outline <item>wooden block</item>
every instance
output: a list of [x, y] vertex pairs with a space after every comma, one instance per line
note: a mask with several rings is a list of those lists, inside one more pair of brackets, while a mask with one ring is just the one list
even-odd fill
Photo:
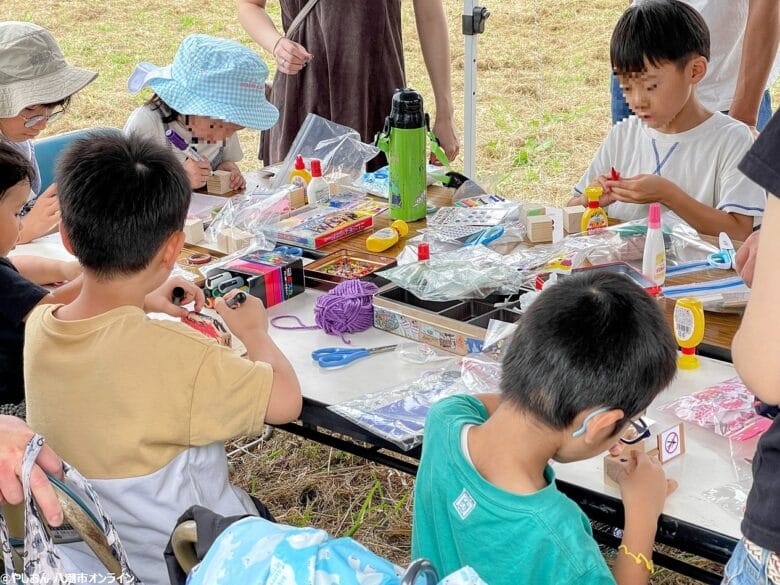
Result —
[[235, 227], [225, 228], [218, 233], [217, 243], [220, 248], [228, 254], [233, 253], [250, 245], [254, 235], [250, 233]]
[[684, 424], [681, 422], [657, 434], [657, 445], [659, 461], [663, 464], [685, 453], [685, 445]]
[[526, 225], [527, 229], [527, 235], [530, 242], [539, 243], [551, 242], [553, 233], [553, 219], [546, 215], [541, 215], [528, 217]]
[[585, 209], [583, 206], [571, 206], [563, 208], [563, 216], [564, 230], [570, 234], [581, 233], [581, 222]]
[[209, 194], [223, 195], [231, 191], [230, 182], [230, 172], [222, 170], [217, 170], [212, 173], [207, 181], [206, 187]]
[[522, 209], [522, 214], [521, 218], [524, 222], [530, 217], [543, 215], [546, 213], [545, 206], [541, 205], [531, 204], [523, 204]]
[[306, 205], [306, 193], [304, 188], [298, 188], [289, 192], [288, 197], [289, 202], [291, 211], [297, 209]]
[[187, 218], [184, 226], [185, 242], [189, 244], [196, 244], [200, 242], [204, 239], [204, 225], [202, 220], [197, 218]]

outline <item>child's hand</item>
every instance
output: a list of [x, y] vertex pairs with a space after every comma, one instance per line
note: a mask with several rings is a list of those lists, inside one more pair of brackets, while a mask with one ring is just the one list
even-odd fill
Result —
[[56, 183], [45, 190], [38, 198], [32, 208], [22, 219], [22, 225], [20, 231], [18, 243], [22, 244], [27, 243], [50, 232], [57, 226], [60, 216], [60, 211], [59, 204], [56, 192]]
[[227, 306], [226, 301], [240, 292], [237, 288], [230, 291], [223, 297], [217, 298], [214, 305], [217, 312], [231, 331], [242, 341], [258, 333], [267, 334], [268, 328], [268, 319], [265, 307], [260, 299], [247, 293], [245, 302], [233, 309]]
[[218, 169], [230, 172], [230, 186], [232, 190], [238, 190], [246, 188], [246, 182], [242, 174], [236, 164], [232, 162], [225, 162], [219, 165]]
[[631, 178], [616, 180], [607, 179], [605, 183], [614, 199], [622, 202], [644, 204], [655, 202], [665, 204], [678, 188], [672, 181], [656, 175], [642, 174]]
[[192, 189], [199, 189], [205, 185], [211, 173], [211, 164], [204, 156], [202, 161], [197, 161], [191, 158], [186, 159], [183, 165], [186, 172], [189, 178], [190, 184]]
[[676, 489], [677, 483], [673, 480], [667, 480], [663, 469], [656, 455], [649, 456], [645, 453], [634, 451], [629, 454], [634, 458], [635, 468], [629, 472], [620, 474], [614, 478], [620, 487], [626, 516], [649, 524], [655, 526], [664, 506], [666, 497]]
[[[179, 277], [171, 277], [165, 283], [145, 297], [144, 310], [148, 313], [156, 312], [163, 313], [176, 317], [185, 317], [190, 312], [183, 306], [195, 301], [194, 311], [198, 312], [203, 308], [205, 301], [205, 297], [203, 291], [197, 286], [183, 278]], [[178, 305], [174, 304], [173, 300], [173, 289], [180, 286], [185, 292], [185, 296]]]
[[747, 286], [752, 286], [759, 241], [760, 235], [760, 230], [754, 232], [746, 239], [741, 247], [737, 250], [735, 258], [736, 266], [736, 270]]

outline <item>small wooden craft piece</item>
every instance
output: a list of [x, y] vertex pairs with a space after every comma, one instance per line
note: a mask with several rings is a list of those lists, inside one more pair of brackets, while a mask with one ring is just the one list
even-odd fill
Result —
[[684, 423], [681, 422], [658, 433], [654, 436], [632, 445], [624, 445], [622, 453], [618, 456], [606, 455], [603, 460], [604, 484], [613, 487], [618, 487], [617, 480], [623, 474], [630, 474], [636, 468], [632, 455], [633, 451], [645, 452], [649, 455], [657, 455], [660, 463], [664, 464], [685, 453], [685, 444]]
[[289, 192], [288, 197], [290, 207], [291, 211], [297, 209], [306, 205], [306, 193], [304, 188], [298, 188]]
[[231, 335], [223, 323], [217, 319], [191, 310], [186, 317], [182, 317], [182, 322], [205, 335], [216, 340], [219, 345], [231, 347], [232, 343]]
[[209, 194], [223, 195], [231, 191], [230, 182], [230, 172], [222, 170], [217, 170], [212, 173], [207, 181], [206, 188]]
[[533, 204], [524, 204], [522, 207], [522, 215], [521, 220], [526, 223], [527, 223], [528, 218], [535, 216], [540, 216], [545, 214], [546, 210], [545, 206]]
[[563, 222], [565, 231], [570, 234], [576, 233], [580, 233], [581, 229], [581, 222], [582, 216], [585, 210], [584, 206], [571, 206], [563, 208]]
[[221, 230], [218, 234], [217, 242], [220, 249], [227, 253], [233, 253], [249, 246], [254, 236], [250, 233], [235, 227], [229, 227]]
[[196, 244], [200, 242], [204, 239], [204, 225], [202, 219], [192, 218], [187, 218], [184, 226], [185, 242], [189, 244]]
[[546, 215], [541, 215], [537, 216], [530, 216], [527, 220], [527, 233], [529, 241], [536, 243], [541, 243], [552, 242], [553, 236], [553, 222], [552, 218]]

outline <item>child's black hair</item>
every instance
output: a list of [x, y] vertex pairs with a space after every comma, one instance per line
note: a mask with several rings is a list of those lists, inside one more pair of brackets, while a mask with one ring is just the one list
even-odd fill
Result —
[[21, 153], [10, 144], [0, 141], [0, 201], [4, 198], [8, 190], [21, 182], [26, 181], [31, 184], [35, 177], [35, 171], [30, 161]]
[[167, 148], [137, 135], [126, 136], [108, 132], [95, 132], [73, 142], [62, 155], [57, 168], [57, 179], [62, 223], [73, 248], [74, 254], [85, 268], [104, 278], [135, 273], [145, 268], [167, 239], [175, 232], [183, 229], [191, 196], [189, 181], [182, 166]]
[[617, 425], [623, 425], [646, 409], [658, 393], [670, 383], [676, 371], [676, 344], [657, 302], [625, 275], [605, 273], [584, 273], [568, 277], [544, 291], [523, 316], [504, 357], [501, 387], [503, 399], [552, 428], [561, 430], [572, 424], [576, 416], [587, 409], [604, 406], [623, 410], [626, 418]]
[[179, 112], [172, 108], [156, 94], [151, 95], [153, 96], [144, 104], [151, 107], [152, 111], [158, 111], [163, 123], [168, 124], [178, 119], [180, 115]]
[[634, 4], [625, 11], [619, 20], [613, 32], [610, 45], [610, 55], [613, 71], [617, 74], [642, 72], [646, 70], [646, 59], [653, 67], [669, 61], [681, 68], [692, 58], [700, 55], [710, 60], [710, 35], [708, 27], [699, 12], [679, 0], [644, 0]]

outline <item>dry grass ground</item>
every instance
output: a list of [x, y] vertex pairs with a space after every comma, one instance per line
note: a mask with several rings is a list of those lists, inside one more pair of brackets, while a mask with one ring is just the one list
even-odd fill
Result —
[[[611, 30], [627, 0], [517, 0], [510, 2], [486, 2], [492, 13], [485, 34], [479, 38], [478, 85], [477, 166], [480, 178], [496, 180], [501, 193], [520, 199], [562, 203], [586, 166], [609, 127], [608, 42]], [[181, 39], [189, 33], [202, 32], [236, 39], [256, 49], [237, 22], [234, 0], [40, 0], [1, 0], [0, 20], [30, 20], [52, 29], [70, 62], [100, 71], [99, 79], [73, 101], [69, 114], [49, 129], [49, 133], [102, 125], [121, 127], [129, 114], [148, 95], [129, 96], [125, 82], [137, 61], [146, 60], [162, 65], [170, 62]], [[360, 540], [397, 562], [408, 563], [412, 478], [280, 432], [257, 451], [234, 458], [236, 481], [268, 502], [278, 519], [293, 524], [313, 524], [337, 534], [355, 533]], [[404, 3], [404, 32], [409, 84], [423, 92], [429, 105], [434, 102], [419, 50], [410, 1]], [[460, 29], [461, 1], [444, 0], [452, 43], [453, 93], [456, 111], [463, 112], [463, 45]], [[244, 131], [240, 135], [247, 155], [242, 168], [255, 168], [256, 132]], [[653, 578], [653, 583], [688, 583], [685, 579], [662, 573]], [[278, 21], [279, 5], [271, 0], [268, 8]]]

